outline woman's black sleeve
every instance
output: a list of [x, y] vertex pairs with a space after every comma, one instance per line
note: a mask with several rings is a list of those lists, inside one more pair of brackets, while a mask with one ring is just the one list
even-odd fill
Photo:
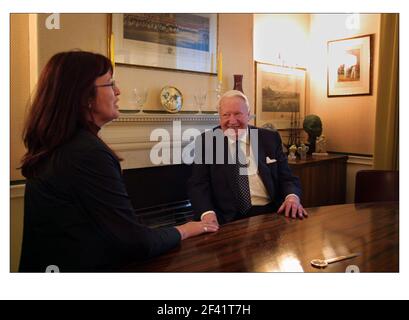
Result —
[[118, 162], [110, 152], [101, 148], [95, 148], [76, 156], [81, 161], [74, 161], [72, 185], [72, 189], [79, 201], [81, 208], [103, 234], [121, 253], [135, 259], [146, 259], [163, 253], [178, 245], [181, 240], [180, 234], [176, 228], [171, 227], [151, 229], [138, 223], [122, 177], [121, 170]]

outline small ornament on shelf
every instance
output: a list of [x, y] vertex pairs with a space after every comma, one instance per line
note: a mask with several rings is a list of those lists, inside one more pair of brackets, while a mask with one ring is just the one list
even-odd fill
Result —
[[326, 150], [327, 141], [325, 135], [322, 135], [316, 138], [315, 147], [315, 152], [311, 154], [314, 156], [328, 156], [328, 154]]
[[296, 160], [296, 155], [297, 147], [294, 145], [292, 145], [289, 149], [288, 161], [289, 160]]
[[302, 160], [306, 160], [308, 149], [309, 151], [309, 147], [302, 143], [300, 147], [298, 147], [298, 152], [300, 156], [301, 161]]
[[148, 94], [148, 89], [145, 87], [137, 87], [132, 89], [133, 100], [131, 101], [135, 104], [136, 108], [136, 112], [144, 113], [143, 108], [143, 107], [147, 100]]
[[243, 75], [239, 74], [235, 74], [234, 76], [233, 74], [234, 80], [234, 85], [233, 90], [237, 90], [242, 92], [243, 94], [244, 92], [243, 93], [242, 83], [243, 79]]
[[207, 93], [205, 90], [201, 90], [199, 89], [194, 95], [195, 105], [198, 111], [198, 114], [202, 114], [202, 110], [204, 105], [205, 105], [207, 97]]

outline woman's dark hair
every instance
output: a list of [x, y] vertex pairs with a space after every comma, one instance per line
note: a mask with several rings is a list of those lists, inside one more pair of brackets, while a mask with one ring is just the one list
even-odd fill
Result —
[[96, 134], [97, 130], [96, 125], [90, 121], [91, 115], [89, 106], [91, 101], [96, 96], [95, 80], [108, 72], [112, 72], [112, 65], [110, 60], [100, 54], [82, 51], [70, 51], [56, 54], [51, 58], [44, 68], [40, 76], [36, 91], [26, 122], [23, 134], [23, 140], [27, 150], [22, 160], [22, 174], [28, 178], [35, 175], [37, 167], [42, 160], [51, 155], [56, 148], [70, 140], [80, 127]]

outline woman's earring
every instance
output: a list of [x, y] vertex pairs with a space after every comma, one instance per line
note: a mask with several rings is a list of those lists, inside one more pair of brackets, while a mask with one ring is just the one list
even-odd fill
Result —
[[92, 107], [91, 103], [89, 103], [88, 108], [91, 109]]

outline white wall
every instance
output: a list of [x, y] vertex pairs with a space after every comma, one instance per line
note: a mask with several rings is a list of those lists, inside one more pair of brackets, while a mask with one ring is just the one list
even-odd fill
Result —
[[257, 61], [281, 65], [282, 64], [291, 66], [306, 67], [309, 60], [309, 41], [308, 43], [310, 24], [310, 14], [254, 14], [254, 59]]

